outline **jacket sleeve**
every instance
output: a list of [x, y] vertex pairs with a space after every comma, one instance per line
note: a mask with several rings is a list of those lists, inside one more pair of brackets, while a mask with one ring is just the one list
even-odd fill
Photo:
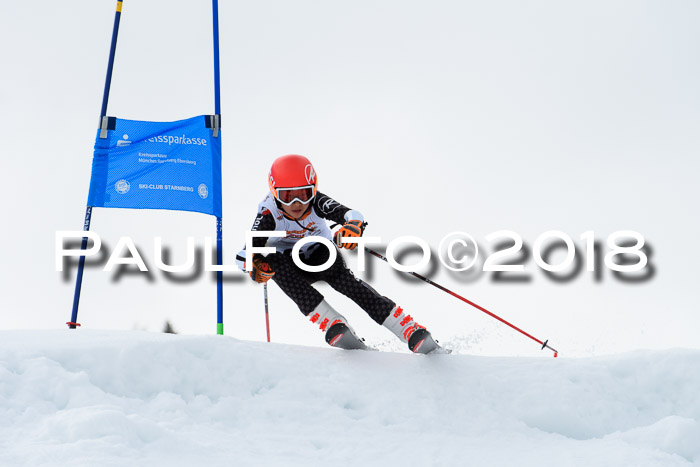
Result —
[[[269, 210], [265, 208], [257, 215], [253, 224], [250, 230], [253, 231], [272, 231], [276, 230], [276, 222], [273, 215]], [[266, 237], [254, 237], [253, 240], [253, 247], [261, 247], [265, 246], [267, 239]]]
[[[250, 230], [253, 231], [274, 231], [276, 228], [276, 222], [273, 215], [269, 210], [265, 208], [257, 215], [253, 224]], [[245, 247], [236, 255], [236, 262], [240, 269], [244, 271], [244, 263], [247, 257]], [[267, 237], [253, 237], [252, 242], [254, 247], [264, 247], [267, 241]]]
[[320, 217], [342, 225], [346, 222], [345, 214], [351, 210], [351, 209], [341, 204], [332, 198], [320, 192], [318, 192], [313, 202], [313, 208], [318, 216]]

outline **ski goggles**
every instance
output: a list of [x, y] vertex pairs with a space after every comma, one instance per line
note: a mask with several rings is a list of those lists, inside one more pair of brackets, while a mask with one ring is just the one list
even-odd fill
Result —
[[288, 188], [276, 188], [277, 196], [277, 200], [284, 205], [289, 206], [297, 201], [305, 205], [309, 203], [315, 197], [315, 188], [312, 184], [307, 186]]

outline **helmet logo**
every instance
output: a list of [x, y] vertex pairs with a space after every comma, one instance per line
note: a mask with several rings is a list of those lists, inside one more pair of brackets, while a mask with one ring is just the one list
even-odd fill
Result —
[[305, 168], [305, 176], [308, 184], [315, 184], [316, 176], [315, 171], [312, 165], [311, 164], [307, 164]]
[[269, 182], [273, 187], [275, 186], [275, 182], [273, 177], [271, 173], [269, 175]]

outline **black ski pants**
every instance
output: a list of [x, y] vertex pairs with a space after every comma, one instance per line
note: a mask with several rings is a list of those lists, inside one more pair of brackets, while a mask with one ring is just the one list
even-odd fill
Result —
[[[307, 316], [319, 305], [324, 298], [322, 294], [311, 285], [318, 281], [325, 281], [335, 290], [350, 298], [368, 314], [377, 323], [382, 324], [389, 315], [395, 304], [391, 299], [381, 295], [365, 282], [354, 276], [353, 272], [347, 267], [341, 254], [334, 245], [338, 254], [333, 264], [324, 271], [316, 272], [307, 272], [298, 267], [292, 259], [291, 252], [269, 254], [265, 259], [271, 266], [275, 274], [272, 279], [297, 305], [302, 313]], [[307, 265], [316, 266], [324, 264], [330, 255], [326, 245], [320, 244], [304, 255], [300, 255], [302, 261]]]

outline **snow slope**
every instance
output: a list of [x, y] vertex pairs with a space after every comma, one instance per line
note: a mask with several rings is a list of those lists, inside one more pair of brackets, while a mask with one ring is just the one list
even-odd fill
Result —
[[0, 331], [0, 466], [246, 465], [495, 466], [683, 466], [700, 464], [700, 350], [642, 351], [613, 356], [581, 359], [475, 357], [467, 355], [419, 356], [395, 353], [352, 351], [249, 342], [218, 336], [186, 336], [133, 332], [67, 331]]

